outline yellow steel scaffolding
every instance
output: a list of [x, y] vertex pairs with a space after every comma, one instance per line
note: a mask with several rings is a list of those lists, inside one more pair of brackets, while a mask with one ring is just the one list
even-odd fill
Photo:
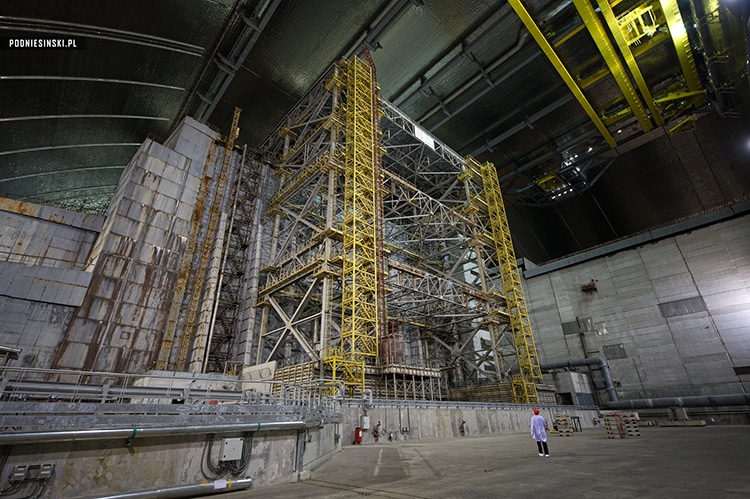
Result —
[[538, 403], [536, 384], [543, 381], [531, 328], [514, 250], [496, 170], [492, 163], [486, 162], [481, 165], [473, 158], [467, 156], [466, 160], [470, 169], [480, 172], [483, 188], [483, 198], [489, 214], [489, 219], [496, 251], [510, 325], [517, 357], [519, 372], [513, 376], [514, 400], [518, 403]]
[[[496, 382], [519, 403], [537, 402], [536, 383], [542, 381], [497, 178], [493, 167], [462, 158], [426, 132], [378, 94], [374, 66], [366, 56], [334, 65], [266, 143], [264, 155], [276, 161], [279, 189], [269, 203], [269, 248], [261, 265], [258, 305], [263, 311], [258, 324], [257, 363], [278, 362], [281, 369], [312, 361], [318, 368], [319, 376], [344, 396], [358, 398], [367, 388], [377, 397], [401, 396], [419, 398], [443, 397], [441, 389]], [[505, 383], [514, 366], [505, 360], [518, 356], [518, 380]]]
[[364, 369], [366, 359], [376, 360], [378, 353], [378, 317], [376, 228], [377, 224], [375, 194], [375, 165], [378, 143], [375, 121], [377, 110], [373, 96], [374, 86], [372, 65], [356, 57], [346, 63], [346, 118], [345, 122], [346, 140], [343, 233], [343, 253], [341, 323], [341, 341], [324, 359], [324, 363], [332, 372], [333, 379], [343, 381], [350, 395], [362, 394], [365, 382]]

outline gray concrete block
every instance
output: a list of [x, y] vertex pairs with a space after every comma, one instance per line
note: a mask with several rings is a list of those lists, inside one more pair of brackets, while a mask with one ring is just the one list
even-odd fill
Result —
[[165, 168], [164, 177], [174, 180], [181, 177], [183, 173], [182, 171], [177, 171], [174, 167], [181, 167], [177, 170], [183, 170], [182, 166], [184, 165], [185, 156], [177, 151], [170, 149], [169, 155], [166, 162], [173, 167], [166, 169]]
[[[194, 209], [194, 206], [191, 204], [182, 202], [177, 206], [176, 213], [176, 217], [180, 220], [175, 223], [180, 223], [182, 227], [188, 226], [191, 221]], [[179, 230], [175, 229], [176, 232], [181, 233], [187, 233], [184, 228]]]
[[121, 302], [115, 314], [115, 321], [120, 325], [128, 326], [133, 325], [138, 325], [143, 315], [143, 307], [138, 304], [133, 304]]
[[66, 343], [61, 356], [57, 363], [57, 365], [61, 368], [79, 369], [83, 367], [83, 361], [88, 353], [89, 347], [87, 344], [70, 342]]
[[75, 327], [67, 330], [67, 340], [73, 342], [87, 344], [93, 342], [94, 338], [98, 337], [99, 330], [106, 326], [96, 321], [83, 318], [78, 318], [76, 321]]
[[43, 301], [50, 303], [55, 303], [57, 300], [57, 294], [60, 288], [56, 283], [51, 281], [37, 280], [38, 285], [43, 287], [43, 290], [39, 298], [42, 302]]
[[111, 253], [103, 254], [99, 268], [99, 270], [102, 274], [108, 276], [122, 276], [125, 274], [129, 261], [129, 259]]
[[172, 198], [176, 200], [180, 198], [182, 191], [182, 185], [172, 180], [164, 178], [160, 183], [160, 187], [159, 191], [166, 196]]
[[113, 304], [112, 300], [106, 299], [95, 296], [90, 299], [90, 303], [85, 317], [93, 321], [109, 321], [113, 310]]
[[157, 352], [159, 349], [162, 338], [163, 331], [149, 330], [139, 330], [134, 337], [133, 348], [140, 351]]
[[154, 263], [157, 258], [159, 248], [149, 243], [144, 241], [139, 246], [134, 253], [133, 259], [138, 262], [148, 264]]
[[70, 304], [74, 306], [79, 306], [82, 304], [87, 292], [87, 287], [83, 286], [72, 286], [67, 289], [66, 293], [65, 302]]
[[177, 203], [176, 199], [167, 196], [160, 193], [156, 193], [154, 197], [153, 207], [157, 210], [165, 213], [172, 214], [174, 213], [176, 209]]
[[121, 301], [124, 303], [133, 304], [137, 304], [143, 301], [144, 296], [146, 296], [147, 291], [144, 290], [144, 285], [132, 282], [128, 282], [123, 285], [123, 289], [121, 297]]
[[31, 290], [34, 286], [34, 279], [31, 277], [23, 275], [17, 275], [6, 289], [5, 293], [15, 298], [31, 300], [39, 297]]
[[144, 235], [143, 238], [144, 241], [152, 245], [157, 247], [161, 247], [165, 245], [166, 231], [158, 227], [153, 226], [149, 226]]
[[153, 142], [149, 145], [147, 151], [148, 155], [165, 163], [169, 161], [169, 156], [171, 149], [160, 144]]
[[140, 223], [123, 217], [120, 217], [115, 220], [111, 229], [112, 233], [126, 237], [135, 238], [137, 237], [139, 233]]

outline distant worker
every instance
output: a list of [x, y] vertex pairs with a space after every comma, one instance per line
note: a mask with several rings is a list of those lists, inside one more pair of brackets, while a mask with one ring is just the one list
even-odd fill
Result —
[[461, 436], [466, 436], [466, 435], [468, 432], [468, 426], [466, 423], [465, 419], [462, 418], [461, 420], [460, 427], [460, 432]]
[[535, 439], [538, 448], [539, 456], [549, 457], [549, 453], [548, 449], [547, 440], [546, 423], [543, 417], [539, 413], [538, 407], [533, 409], [534, 414], [531, 418], [530, 422], [531, 436]]

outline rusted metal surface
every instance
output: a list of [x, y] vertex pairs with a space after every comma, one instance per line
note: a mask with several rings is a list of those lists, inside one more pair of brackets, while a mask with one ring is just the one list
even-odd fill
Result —
[[181, 266], [177, 279], [173, 299], [170, 305], [170, 309], [166, 332], [163, 338], [159, 353], [159, 357], [156, 368], [161, 370], [175, 368], [174, 360], [170, 362], [170, 355], [172, 351], [181, 305], [191, 274], [192, 262], [205, 205], [205, 201], [211, 180], [209, 169], [215, 163], [218, 146], [217, 142], [211, 142], [204, 166], [199, 190], [190, 221], [190, 232], [186, 242], [187, 246], [182, 256]]
[[[170, 223], [175, 219], [181, 194], [167, 175], [174, 172], [175, 165], [157, 158], [171, 156], [171, 150], [152, 143], [143, 154], [139, 154], [131, 164], [124, 180], [128, 184], [117, 191], [125, 194], [118, 198], [99, 243], [91, 282], [87, 294], [66, 331], [52, 365], [56, 367], [121, 372], [142, 372], [155, 368], [168, 324], [170, 308], [173, 304], [181, 273], [189, 274], [189, 267], [181, 266], [190, 234], [180, 233], [190, 226]], [[200, 212], [193, 215], [194, 225], [200, 224]], [[186, 168], [190, 162], [181, 162]]]

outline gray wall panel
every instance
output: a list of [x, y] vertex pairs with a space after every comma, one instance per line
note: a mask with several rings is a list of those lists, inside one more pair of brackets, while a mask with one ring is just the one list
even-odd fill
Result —
[[[561, 323], [589, 316], [598, 331], [583, 333], [588, 356], [604, 356], [603, 346], [622, 344], [629, 358], [609, 360], [611, 373], [621, 398], [723, 394], [741, 391], [742, 381], [734, 372], [734, 367], [750, 365], [750, 262], [750, 215], [740, 217], [595, 260], [534, 277], [525, 281], [530, 318], [542, 363], [574, 359], [585, 355], [578, 334], [563, 335]], [[687, 299], [686, 305], [671, 306], [679, 314], [665, 319], [658, 305]], [[581, 286], [592, 280], [597, 283], [597, 291], [589, 295], [581, 291]], [[705, 311], [686, 306], [703, 299]]]

